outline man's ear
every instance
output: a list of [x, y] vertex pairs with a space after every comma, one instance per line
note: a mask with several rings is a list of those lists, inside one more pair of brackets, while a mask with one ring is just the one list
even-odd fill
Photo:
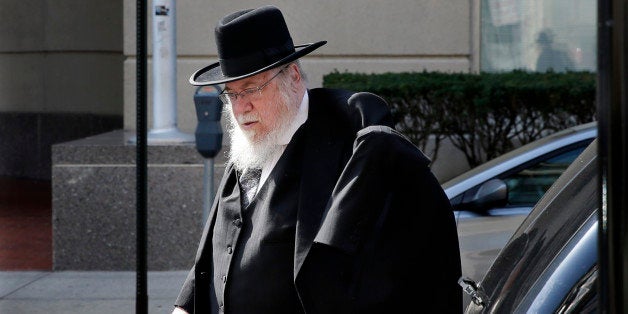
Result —
[[302, 88], [304, 85], [303, 78], [301, 74], [299, 66], [298, 67], [296, 63], [291, 63], [288, 67], [288, 75], [290, 84], [290, 88], [292, 92], [297, 93], [301, 92]]
[[300, 83], [302, 79], [302, 77], [299, 68], [296, 63], [291, 63], [289, 66], [290, 69], [289, 74], [292, 82], [295, 83]]

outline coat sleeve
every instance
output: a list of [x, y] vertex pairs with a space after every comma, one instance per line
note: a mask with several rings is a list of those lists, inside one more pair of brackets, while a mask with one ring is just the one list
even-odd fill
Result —
[[[354, 144], [353, 153], [338, 181], [328, 204], [326, 213], [316, 238], [315, 242], [327, 244], [341, 249], [350, 254], [354, 253], [363, 242], [367, 233], [372, 231], [373, 225], [378, 216], [386, 215], [391, 205], [394, 183], [404, 179], [403, 175], [409, 175], [411, 169], [428, 169], [430, 160], [424, 155], [411, 143], [395, 130], [385, 126], [371, 126], [361, 130], [358, 134]], [[402, 160], [408, 172], [404, 174]], [[412, 179], [417, 181], [421, 179], [417, 177]]]
[[[337, 305], [346, 307], [351, 303], [351, 311], [363, 313], [392, 312], [409, 308], [415, 308], [424, 313], [459, 313], [462, 309], [462, 299], [461, 290], [457, 283], [461, 270], [458, 242], [455, 222], [449, 202], [440, 185], [429, 169], [429, 160], [411, 142], [391, 128], [383, 126], [371, 126], [360, 131], [355, 141], [353, 152], [340, 177], [330, 199], [311, 253], [315, 257], [305, 269], [313, 275], [307, 278], [316, 289], [311, 291], [311, 303], [320, 306], [326, 298], [331, 310], [334, 297]], [[325, 261], [342, 257], [346, 262], [343, 271], [336, 276], [346, 281], [347, 294], [325, 295], [327, 291], [333, 291], [338, 284], [334, 277], [334, 272], [324, 269]], [[330, 272], [327, 280], [320, 275]], [[345, 302], [336, 296], [346, 297]]]

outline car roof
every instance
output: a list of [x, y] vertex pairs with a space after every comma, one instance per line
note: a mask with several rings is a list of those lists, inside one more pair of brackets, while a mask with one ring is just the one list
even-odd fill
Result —
[[489, 161], [462, 174], [442, 184], [442, 186], [450, 200], [470, 188], [497, 176], [502, 173], [529, 161], [566, 146], [583, 141], [594, 139], [597, 135], [597, 124], [595, 121], [565, 129], [542, 138], [527, 144]]

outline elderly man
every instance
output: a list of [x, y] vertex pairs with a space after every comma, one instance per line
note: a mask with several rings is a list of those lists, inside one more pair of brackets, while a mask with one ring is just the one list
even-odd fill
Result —
[[193, 85], [226, 84], [221, 97], [231, 124], [229, 160], [201, 239], [195, 262], [176, 302], [175, 312], [204, 313], [331, 313], [461, 312], [461, 292], [457, 284], [460, 273], [459, 251], [454, 219], [448, 200], [428, 167], [429, 161], [416, 147], [393, 129], [390, 113], [385, 102], [373, 94], [324, 89], [307, 90], [304, 75], [297, 59], [324, 45], [325, 41], [295, 46], [279, 8], [267, 6], [256, 9], [236, 12], [225, 17], [217, 24], [214, 32], [220, 61], [196, 72], [190, 80]]

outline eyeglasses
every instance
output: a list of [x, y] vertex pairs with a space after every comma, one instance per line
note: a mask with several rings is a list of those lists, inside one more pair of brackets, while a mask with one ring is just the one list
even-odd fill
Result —
[[220, 100], [225, 104], [232, 103], [239, 99], [243, 100], [244, 99], [249, 98], [249, 99], [253, 96], [257, 96], [261, 95], [261, 90], [265, 87], [276, 77], [284, 70], [288, 67], [285, 66], [265, 83], [257, 87], [245, 89], [237, 93], [229, 92], [222, 92], [219, 96]]

